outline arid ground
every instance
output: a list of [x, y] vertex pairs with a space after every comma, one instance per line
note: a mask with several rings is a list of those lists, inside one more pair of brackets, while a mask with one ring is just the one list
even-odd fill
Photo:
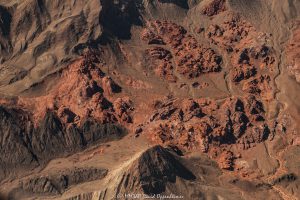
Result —
[[30, 199], [108, 200], [115, 199], [170, 199], [201, 200], [300, 200], [300, 0], [63, 0], [0, 0], [0, 193], [3, 199], [17, 200]]

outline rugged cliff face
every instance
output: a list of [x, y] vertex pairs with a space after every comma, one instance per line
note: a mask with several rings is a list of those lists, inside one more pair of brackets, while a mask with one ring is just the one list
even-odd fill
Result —
[[299, 21], [300, 3], [295, 0], [284, 0], [280, 4], [274, 0], [257, 1], [205, 0], [81, 0], [63, 1], [35, 0], [13, 1], [0, 0], [0, 180], [3, 186], [0, 191], [10, 198], [29, 199], [36, 196], [42, 199], [48, 197], [60, 199], [113, 199], [117, 197], [131, 199], [124, 194], [163, 195], [181, 195], [186, 199], [213, 198], [248, 199], [268, 197], [274, 199], [296, 199], [299, 194], [298, 164], [300, 137], [298, 131], [299, 111]]

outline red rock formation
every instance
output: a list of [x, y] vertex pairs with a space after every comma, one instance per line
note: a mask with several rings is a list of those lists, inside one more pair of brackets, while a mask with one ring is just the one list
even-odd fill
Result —
[[104, 93], [108, 96], [109, 96], [115, 93], [120, 92], [121, 89], [120, 86], [119, 86], [113, 81], [111, 77], [106, 76], [106, 78], [105, 76], [102, 80], [102, 82]]
[[202, 10], [202, 14], [209, 16], [213, 16], [218, 14], [226, 10], [226, 1], [224, 0], [213, 0]]
[[[259, 42], [268, 40], [268, 35], [257, 32], [253, 26], [249, 23], [237, 16], [232, 15], [230, 19], [219, 25], [211, 25], [206, 32], [206, 35], [211, 42], [219, 46], [223, 49], [223, 52], [229, 55], [231, 63], [230, 69], [231, 79], [236, 85], [242, 84], [242, 90], [251, 94], [261, 95], [264, 100], [271, 100], [273, 96], [272, 87], [273, 82], [272, 81], [275, 75], [273, 72], [276, 63], [275, 56], [273, 49], [268, 46], [263, 42]], [[267, 70], [271, 73], [266, 72]]]
[[233, 63], [235, 67], [233, 69], [233, 81], [236, 82], [240, 82], [256, 76], [260, 70], [267, 69], [273, 69], [275, 60], [270, 49], [267, 46], [263, 45], [259, 45], [255, 48], [245, 48], [240, 52], [237, 50], [239, 53], [233, 53], [232, 58], [232, 63]]
[[[222, 60], [212, 49], [200, 46], [196, 39], [192, 36], [188, 34], [186, 30], [183, 27], [171, 22], [165, 21], [158, 21], [149, 22], [148, 27], [144, 32], [151, 32], [156, 34], [160, 36], [167, 45], [171, 48], [176, 65], [176, 71], [184, 75], [188, 78], [192, 78], [197, 77], [201, 74], [212, 72], [218, 72], [222, 69], [220, 65]], [[169, 69], [168, 71], [174, 69], [165, 65], [164, 68]], [[149, 44], [152, 37], [146, 37]]]
[[238, 66], [233, 68], [233, 72], [232, 77], [233, 82], [238, 83], [241, 81], [248, 79], [255, 76], [257, 73], [257, 71], [256, 67], [247, 65], [240, 65]]
[[19, 98], [17, 105], [18, 105], [27, 110], [28, 108], [32, 112], [36, 121], [42, 119], [48, 109], [55, 111], [64, 123], [80, 123], [84, 118], [92, 117], [102, 123], [127, 122], [132, 122], [131, 118], [123, 107], [113, 106], [109, 99], [113, 93], [120, 91], [120, 87], [109, 77], [108, 77], [102, 72], [100, 68], [103, 64], [99, 56], [99, 53], [87, 52], [82, 58], [69, 65], [68, 68], [63, 71], [60, 80], [49, 93], [48, 95], [34, 98]]
[[218, 162], [219, 166], [221, 169], [232, 170], [234, 165], [234, 158], [235, 160], [233, 153], [230, 151], [226, 151], [222, 152], [218, 159]]
[[154, 44], [160, 45], [164, 45], [165, 43], [162, 38], [153, 32], [147, 29], [144, 29], [142, 33], [141, 34], [141, 39], [148, 42], [149, 45]]
[[145, 127], [152, 127], [149, 136], [152, 141], [162, 144], [176, 146], [180, 149], [187, 150], [196, 148], [206, 153], [212, 145], [229, 145], [236, 144], [238, 148], [246, 149], [251, 147], [268, 139], [271, 130], [265, 120], [263, 104], [254, 96], [249, 96], [245, 98], [228, 98], [223, 103], [219, 104], [214, 101], [206, 99], [183, 99], [183, 100], [168, 98], [162, 101], [156, 101], [153, 108], [156, 110], [150, 119], [150, 123], [144, 124]]
[[161, 47], [153, 47], [146, 50], [146, 53], [150, 58], [153, 64], [154, 71], [158, 76], [167, 80], [171, 82], [176, 82], [176, 78], [173, 72], [174, 68], [171, 61], [172, 57], [171, 52]]
[[74, 122], [75, 120], [76, 115], [69, 109], [68, 108], [60, 107], [57, 112], [58, 116], [63, 122], [67, 124], [68, 123]]
[[257, 33], [252, 25], [244, 20], [241, 20], [240, 17], [232, 15], [230, 20], [228, 20], [221, 24], [217, 25], [210, 25], [208, 29], [206, 31], [206, 36], [210, 39], [212, 43], [221, 45], [225, 49], [229, 50], [229, 52], [231, 52], [229, 48], [230, 47], [234, 46], [241, 41], [244, 40], [244, 41], [252, 39], [253, 36], [257, 36]]
[[132, 119], [130, 115], [130, 112], [134, 110], [133, 109], [132, 103], [129, 98], [119, 98], [115, 100], [114, 105], [114, 109], [117, 115], [118, 119], [121, 119], [118, 121], [130, 123], [132, 122]]
[[272, 100], [273, 96], [273, 91], [271, 86], [270, 85], [271, 79], [269, 75], [262, 75], [256, 78], [253, 78], [243, 84], [243, 91], [256, 95], [258, 95], [264, 99], [265, 100]]

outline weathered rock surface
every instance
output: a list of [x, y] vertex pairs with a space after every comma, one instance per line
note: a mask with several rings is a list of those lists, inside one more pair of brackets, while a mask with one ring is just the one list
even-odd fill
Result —
[[226, 151], [222, 153], [221, 154], [218, 161], [219, 165], [221, 169], [232, 170], [234, 166], [234, 157], [232, 152], [230, 151]]
[[[24, 91], [30, 86], [43, 80], [42, 77], [50, 74], [60, 69], [61, 64], [72, 58], [77, 53], [88, 43], [96, 40], [100, 37], [102, 32], [99, 20], [99, 15], [101, 10], [100, 1], [92, 1], [86, 2], [82, 1], [70, 2], [50, 1], [46, 0], [40, 1], [29, 1], [18, 2], [14, 1], [1, 3], [1, 15], [4, 20], [0, 20], [1, 43], [1, 53], [0, 57], [1, 63], [1, 73], [7, 77], [0, 77], [1, 86], [7, 86], [12, 84], [15, 89], [9, 90], [12, 95]], [[18, 80], [15, 79], [13, 75], [23, 73]], [[5, 88], [0, 90], [5, 93]]]
[[165, 192], [168, 183], [175, 183], [176, 179], [180, 178], [186, 180], [194, 180], [195, 176], [182, 164], [169, 152], [161, 146], [156, 146], [149, 149], [142, 154], [132, 165], [123, 177], [124, 177], [119, 184], [119, 189], [118, 193], [123, 194], [129, 193], [133, 190], [142, 192], [148, 195], [159, 194]]
[[[271, 199], [294, 199], [299, 196], [299, 136], [298, 88], [299, 26], [300, 2], [293, 0], [284, 0], [279, 4], [274, 0], [257, 1], [235, 0], [99, 0], [64, 1], [34, 0], [14, 1], [1, 0], [0, 8], [0, 193], [13, 194], [16, 188], [25, 191], [29, 199], [34, 196], [43, 199], [49, 194], [54, 198], [89, 199], [113, 199], [118, 194], [130, 193], [153, 194], [183, 194], [185, 199], [260, 199], [267, 196]], [[66, 169], [78, 165], [76, 171]]]
[[203, 152], [207, 152], [210, 145], [236, 144], [238, 148], [245, 149], [252, 147], [255, 143], [259, 143], [268, 139], [271, 132], [268, 123], [265, 118], [265, 113], [263, 105], [255, 96], [249, 96], [246, 98], [231, 98], [220, 104], [212, 100], [206, 99], [188, 99], [184, 100], [174, 99], [167, 99], [164, 101], [159, 101], [154, 104], [157, 111], [151, 116], [149, 125], [154, 124], [149, 131], [149, 136], [153, 141], [169, 145], [174, 145], [184, 149], [192, 149], [200, 147]]
[[125, 130], [118, 126], [110, 124], [100, 124], [92, 119], [88, 119], [80, 126], [73, 126], [66, 127], [54, 113], [50, 111], [47, 111], [45, 118], [41, 120], [37, 127], [34, 126], [27, 113], [21, 112], [17, 110], [1, 107], [0, 113], [1, 117], [1, 128], [0, 132], [1, 144], [1, 153], [0, 166], [1, 164], [0, 177], [2, 180], [11, 176], [13, 177], [20, 173], [26, 173], [26, 170], [36, 168], [34, 167], [43, 166], [52, 159], [65, 156], [80, 151], [93, 144], [106, 142], [112, 140], [119, 139], [124, 136]]
[[68, 189], [72, 186], [86, 182], [97, 180], [101, 179], [105, 177], [107, 173], [107, 169], [82, 169], [76, 168], [73, 170], [71, 170], [48, 176], [38, 177], [24, 181], [21, 185], [20, 189], [24, 192], [39, 195], [43, 194], [46, 195], [55, 195], [64, 193]]
[[[161, 37], [167, 46], [171, 48], [174, 55], [164, 49], [160, 48], [160, 53], [153, 52], [156, 58], [161, 60], [164, 59], [165, 61], [162, 68], [166, 71], [164, 74], [168, 74], [168, 77], [173, 76], [173, 69], [179, 73], [186, 76], [188, 78], [193, 78], [197, 77], [201, 74], [213, 72], [220, 72], [222, 59], [219, 55], [217, 55], [213, 49], [205, 47], [199, 44], [195, 38], [186, 31], [183, 27], [172, 22], [166, 21], [161, 21], [157, 20], [148, 22], [147, 27], [143, 32], [150, 32], [153, 34], [143, 34], [142, 36], [143, 40], [147, 40], [149, 45], [153, 39], [153, 35]], [[176, 64], [176, 68], [173, 67], [170, 61], [173, 57]], [[174, 78], [170, 79], [173, 80]]]
[[216, 15], [226, 10], [226, 0], [212, 0], [203, 10], [202, 12], [204, 15], [211, 16]]
[[[66, 70], [62, 73], [60, 81], [53, 87], [47, 95], [31, 98], [17, 98], [17, 105], [25, 109], [31, 109], [32, 114], [35, 122], [44, 117], [47, 110], [53, 110], [65, 123], [72, 124], [79, 124], [87, 118], [92, 118], [102, 123], [117, 123], [120, 116], [121, 115], [114, 112], [120, 112], [118, 107], [114, 107], [111, 101], [115, 101], [114, 94], [121, 93], [121, 87], [114, 82], [111, 77], [105, 75], [105, 74], [101, 69], [104, 63], [99, 57], [101, 53], [96, 53], [92, 51], [87, 51], [82, 57], [70, 64]], [[126, 112], [130, 116], [129, 108], [124, 107], [122, 112]], [[126, 121], [131, 122], [131, 120], [121, 120], [121, 117], [119, 121], [120, 122]]]

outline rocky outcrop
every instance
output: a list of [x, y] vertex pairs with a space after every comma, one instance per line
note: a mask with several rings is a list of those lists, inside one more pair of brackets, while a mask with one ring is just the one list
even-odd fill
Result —
[[149, 120], [150, 124], [145, 124], [145, 131], [149, 125], [151, 127], [150, 131], [146, 132], [151, 140], [164, 145], [176, 146], [182, 150], [200, 149], [203, 152], [208, 152], [210, 147], [217, 145], [235, 145], [241, 149], [247, 149], [252, 147], [256, 144], [267, 140], [271, 134], [271, 129], [265, 119], [265, 113], [263, 104], [254, 96], [249, 96], [245, 98], [228, 98], [221, 105], [212, 100], [204, 99], [187, 99], [183, 100], [167, 98], [163, 101], [157, 101], [153, 104], [156, 110]]
[[223, 138], [221, 142], [229, 143], [236, 143], [240, 148], [245, 149], [249, 148], [256, 144], [268, 139], [270, 132], [269, 128], [265, 121], [263, 104], [253, 96], [249, 96], [243, 100], [237, 99], [231, 99], [227, 101], [224, 105], [220, 108], [225, 111], [225, 115], [226, 117], [222, 119], [225, 120], [224, 134]]
[[222, 169], [231, 170], [233, 170], [234, 164], [234, 156], [232, 152], [230, 151], [225, 151], [221, 153], [218, 160], [219, 167]]
[[255, 34], [255, 28], [249, 23], [245, 20], [242, 20], [240, 17], [232, 15], [230, 19], [220, 24], [215, 24], [210, 25], [206, 31], [206, 37], [210, 39], [213, 44], [217, 44], [222, 45], [224, 49], [228, 51], [230, 54], [234, 50], [230, 49], [230, 45], [233, 48], [235, 47], [237, 43], [242, 41], [250, 37], [252, 37], [252, 34]]
[[176, 78], [177, 79], [173, 72], [174, 68], [173, 64], [172, 63], [172, 56], [171, 52], [161, 47], [154, 47], [146, 50], [146, 54], [150, 59], [150, 63], [152, 63], [156, 75], [168, 81], [172, 82], [176, 82]]
[[114, 109], [116, 113], [117, 117], [118, 118], [120, 122], [132, 123], [132, 119], [130, 115], [130, 113], [134, 110], [133, 105], [129, 98], [118, 98], [114, 103]]
[[165, 45], [165, 43], [161, 37], [150, 30], [148, 29], [144, 29], [142, 33], [141, 34], [141, 39], [147, 42], [149, 46], [150, 45], [152, 44], [161, 45]]
[[111, 77], [104, 77], [102, 80], [103, 89], [105, 94], [108, 96], [109, 96], [115, 93], [119, 93], [121, 91], [121, 87], [114, 82]]
[[11, 172], [17, 173], [15, 168], [20, 168], [21, 166], [26, 167], [30, 166], [35, 167], [39, 165], [38, 161], [36, 157], [32, 152], [30, 146], [23, 141], [27, 139], [24, 135], [24, 128], [31, 128], [29, 123], [27, 127], [25, 127], [26, 124], [21, 123], [29, 117], [21, 113], [21, 110], [9, 110], [1, 106], [0, 109], [0, 127], [1, 125], [0, 134], [0, 138], [1, 143], [0, 154], [1, 155], [0, 160], [1, 169], [0, 172], [0, 181], [7, 177]]
[[72, 186], [86, 182], [95, 180], [99, 180], [105, 177], [108, 171], [106, 169], [88, 168], [87, 169], [75, 168], [76, 169], [65, 171], [60, 172], [51, 175], [32, 178], [21, 183], [21, 187], [18, 189], [28, 193], [38, 195], [55, 195], [62, 194]]
[[[289, 74], [298, 80], [298, 33], [292, 21], [298, 17], [297, 1], [286, 0], [280, 5], [273, 0], [259, 1], [235, 0], [113, 0], [86, 0], [78, 1], [40, 0], [4, 1], [0, 2], [0, 177], [1, 184], [0, 193], [13, 189], [20, 182], [19, 191], [37, 196], [52, 195], [54, 199], [70, 189], [63, 197], [77, 196], [73, 199], [114, 199], [119, 194], [137, 193], [142, 194], [174, 194], [178, 191], [185, 195], [183, 199], [227, 199], [254, 198], [258, 189], [271, 199], [280, 199], [277, 194], [269, 196], [269, 192], [276, 187], [285, 187], [291, 182], [297, 186], [297, 175], [277, 176], [290, 171], [288, 165], [298, 166], [284, 157], [297, 154], [297, 144], [296, 111], [289, 99], [284, 97], [285, 90], [279, 91], [281, 82], [288, 81], [288, 86], [292, 86], [293, 80], [287, 78], [280, 65], [288, 63]], [[71, 165], [79, 162], [82, 167], [103, 165], [108, 171], [99, 168], [66, 170]], [[289, 35], [288, 30], [294, 32], [287, 49], [280, 49]], [[263, 188], [271, 173], [275, 181]], [[90, 193], [80, 195], [81, 187], [88, 188]], [[97, 182], [102, 188], [87, 182], [105, 177]], [[127, 129], [130, 135], [119, 142], [113, 140], [122, 139]], [[249, 183], [256, 178], [263, 186]], [[146, 150], [147, 145], [161, 145]], [[239, 181], [238, 174], [248, 180]], [[222, 177], [215, 175], [222, 172], [219, 168], [224, 169]], [[227, 182], [229, 173], [234, 179]], [[226, 187], [239, 187], [229, 191]], [[98, 147], [89, 147], [109, 142]], [[274, 24], [281, 30], [275, 31]], [[63, 171], [54, 173], [59, 168]]]
[[81, 126], [71, 125], [73, 126], [66, 127], [52, 111], [47, 111], [45, 118], [39, 122], [38, 127], [35, 127], [28, 114], [22, 110], [10, 109], [2, 107], [0, 109], [0, 122], [1, 126], [0, 135], [1, 146], [0, 161], [1, 168], [0, 173], [0, 179], [4, 179], [5, 177], [14, 176], [20, 173], [26, 173], [26, 170], [45, 165], [49, 161], [55, 158], [65, 156], [80, 151], [93, 144], [98, 144], [112, 140], [119, 139], [125, 135], [125, 130], [117, 125], [107, 124], [100, 124], [93, 120], [88, 119], [83, 122]]
[[149, 44], [154, 38], [161, 37], [165, 44], [171, 48], [175, 55], [170, 55], [165, 63], [163, 68], [166, 70], [165, 74], [169, 74], [172, 75], [173, 67], [169, 63], [170, 58], [174, 58], [176, 65], [175, 70], [188, 78], [193, 78], [197, 77], [202, 74], [213, 72], [217, 72], [221, 71], [221, 66], [222, 58], [218, 55], [217, 55], [213, 49], [205, 47], [199, 44], [195, 38], [186, 31], [183, 27], [172, 22], [166, 21], [162, 21], [156, 20], [148, 23], [148, 27], [144, 31], [142, 37]]
[[[114, 101], [114, 94], [119, 93], [122, 91], [120, 86], [115, 83], [111, 77], [105, 75], [105, 74], [101, 69], [104, 63], [101, 57], [101, 52], [97, 51], [88, 51], [79, 59], [70, 64], [67, 69], [63, 71], [61, 76], [58, 82], [50, 91], [47, 95], [38, 97], [28, 98], [18, 98], [17, 103], [18, 106], [24, 109], [31, 109], [32, 111], [35, 123], [40, 119], [44, 117], [47, 109], [53, 110], [64, 123], [71, 124], [79, 124], [87, 118], [93, 118], [102, 123], [117, 123], [119, 118], [121, 123], [125, 121], [118, 117], [114, 110], [113, 103], [110, 101]], [[130, 115], [126, 118], [132, 118]], [[132, 120], [124, 120], [128, 122]]]
[[248, 79], [256, 75], [257, 71], [256, 67], [252, 66], [242, 65], [239, 66], [234, 68], [233, 71], [233, 75], [231, 76], [233, 76], [232, 80], [237, 83], [244, 80]]
[[261, 76], [254, 78], [249, 79], [249, 80], [244, 83], [242, 88], [243, 90], [244, 91], [253, 95], [255, 95], [259, 96], [264, 100], [268, 100], [268, 101], [272, 100], [273, 96], [273, 90], [271, 84], [271, 77], [268, 75], [261, 75]]
[[173, 195], [174, 198], [181, 196], [183, 199], [183, 193], [177, 194], [173, 187], [180, 187], [195, 183], [197, 177], [185, 165], [184, 160], [179, 157], [169, 150], [160, 146], [153, 146], [127, 162], [128, 165], [124, 166], [124, 169], [115, 171], [110, 178], [109, 173], [106, 178], [109, 180], [105, 187], [93, 192], [80, 194], [69, 199], [70, 200], [80, 199], [85, 200], [91, 200], [93, 196], [97, 196], [100, 199], [126, 199], [135, 198], [139, 199], [146, 198], [152, 198], [159, 199], [159, 195]]
[[278, 185], [286, 183], [293, 182], [299, 178], [293, 173], [288, 173], [290, 174], [286, 174], [279, 176], [281, 177], [275, 178], [272, 182], [273, 185], [279, 184]]
[[212, 0], [207, 6], [206, 5], [202, 11], [202, 14], [209, 16], [213, 16], [218, 14], [226, 10], [226, 0]]
[[161, 146], [155, 146], [145, 151], [131, 166], [128, 171], [124, 174], [123, 178], [119, 184], [119, 194], [126, 194], [132, 192], [132, 189], [143, 192], [143, 193], [148, 195], [159, 194], [165, 192], [168, 186], [167, 185], [171, 183], [175, 183], [176, 179], [190, 180], [194, 180], [195, 176], [173, 155]]
[[274, 89], [275, 85], [274, 80], [277, 61], [275, 58], [275, 51], [271, 46], [270, 39], [272, 36], [259, 32], [249, 23], [233, 13], [231, 17], [223, 22], [216, 25], [210, 25], [206, 32], [206, 36], [212, 43], [221, 47], [223, 53], [227, 54], [230, 59], [230, 72], [231, 80], [237, 88], [239, 88], [250, 95], [254, 95], [259, 99], [270, 102], [274, 99]]
[[[244, 48], [238, 55], [234, 55], [233, 58], [233, 63], [237, 64], [237, 67], [234, 67], [233, 76], [233, 81], [235, 82], [239, 82], [245, 80], [246, 80], [257, 75], [258, 71], [260, 71], [259, 67], [262, 69], [270, 68], [274, 65], [275, 61], [274, 57], [272, 56], [272, 52], [267, 46], [263, 45], [255, 48]], [[265, 76], [267, 75], [262, 75]]]

